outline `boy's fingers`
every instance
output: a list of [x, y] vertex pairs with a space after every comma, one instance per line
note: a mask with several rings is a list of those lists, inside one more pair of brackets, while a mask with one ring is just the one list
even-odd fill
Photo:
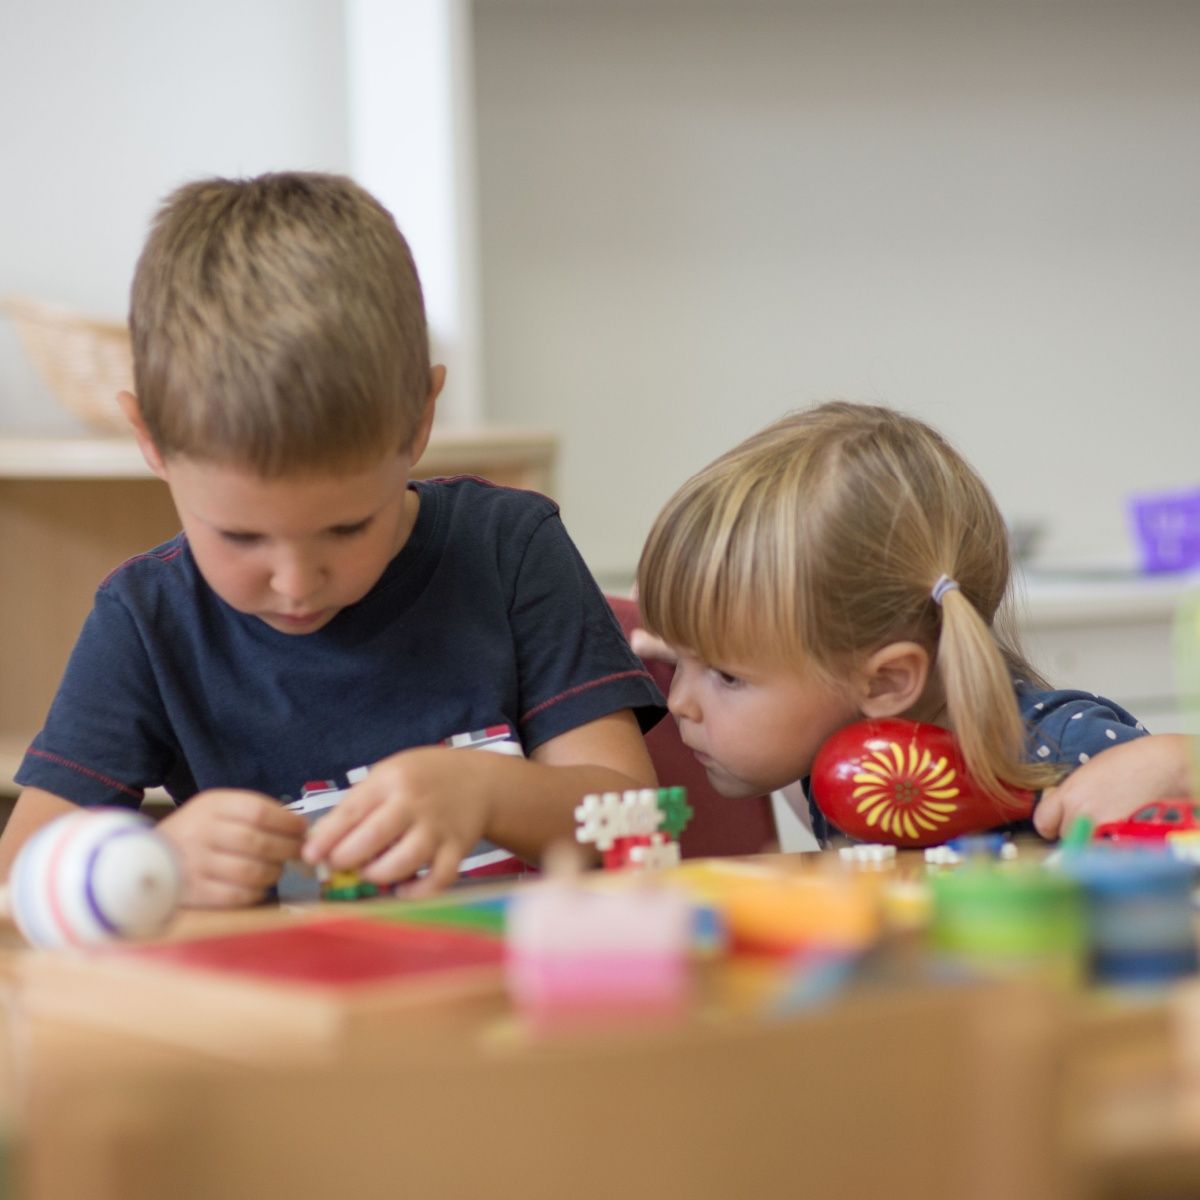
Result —
[[184, 882], [182, 904], [191, 907], [221, 908], [254, 905], [262, 900], [267, 889], [276, 882], [282, 867], [227, 854], [202, 853], [181, 854]]
[[440, 846], [434, 856], [429, 872], [406, 889], [404, 894], [410, 898], [416, 899], [439, 892], [452, 884], [457, 878], [463, 855], [460, 847], [453, 843], [446, 842]]
[[250, 888], [221, 880], [202, 878], [191, 881], [185, 891], [183, 901], [188, 907], [201, 908], [232, 908], [252, 906], [262, 900], [266, 888]]
[[259, 896], [279, 879], [283, 863], [270, 862], [247, 857], [239, 853], [218, 852], [207, 854], [197, 865], [202, 878], [210, 882], [256, 892]]
[[306, 862], [315, 863], [326, 858], [343, 837], [363, 824], [368, 816], [379, 807], [384, 798], [383, 793], [367, 785], [372, 781], [368, 780], [354, 786], [335, 807], [312, 824], [307, 833], [303, 855]]
[[308, 830], [304, 840], [302, 856], [305, 861], [315, 863], [324, 860], [332, 849], [353, 825], [342, 811], [342, 805], [338, 805], [330, 812], [324, 815], [314, 822]]
[[213, 826], [206, 841], [210, 849], [224, 854], [261, 862], [281, 865], [298, 856], [304, 841], [305, 826], [302, 820], [300, 830], [294, 833], [284, 834], [256, 828], [247, 830], [244, 825], [226, 821]]
[[303, 815], [286, 809], [278, 802], [262, 793], [247, 790], [221, 789], [203, 793], [197, 798], [211, 811], [224, 819], [287, 835], [303, 835], [307, 827], [307, 823]]
[[308, 820], [303, 814], [291, 811], [268, 799], [265, 805], [260, 808], [250, 823], [260, 830], [297, 840], [303, 839], [309, 827]]
[[339, 811], [335, 810], [325, 822], [313, 826], [302, 852], [303, 860], [313, 863], [325, 861], [337, 869], [354, 869], [375, 858], [394, 843], [404, 837], [411, 825], [411, 820], [405, 813], [377, 807], [356, 823], [348, 827], [344, 823], [334, 824]]
[[364, 878], [376, 883], [388, 883], [406, 880], [414, 876], [419, 869], [429, 863], [434, 856], [435, 845], [432, 837], [422, 827], [413, 827], [407, 834], [368, 865], [363, 872]]
[[427, 878], [430, 883], [440, 890], [453, 884], [458, 876], [464, 854], [462, 848], [454, 843], [447, 842], [440, 847], [436, 853]]

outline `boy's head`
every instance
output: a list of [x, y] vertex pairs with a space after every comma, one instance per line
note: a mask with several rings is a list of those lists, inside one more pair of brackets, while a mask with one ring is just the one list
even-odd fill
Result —
[[138, 412], [159, 455], [239, 467], [265, 479], [354, 469], [391, 451], [407, 450], [424, 427], [434, 386], [420, 282], [407, 244], [387, 210], [347, 177], [284, 172], [245, 180], [212, 179], [186, 184], [168, 197], [157, 216], [135, 272], [130, 313]]

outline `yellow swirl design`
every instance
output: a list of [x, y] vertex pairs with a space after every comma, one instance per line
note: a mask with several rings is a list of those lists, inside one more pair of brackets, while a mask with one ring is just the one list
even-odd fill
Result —
[[955, 802], [961, 791], [956, 784], [956, 772], [943, 757], [934, 758], [930, 751], [910, 743], [906, 751], [900, 743], [892, 741], [884, 748], [870, 751], [851, 780], [855, 785], [851, 797], [858, 813], [865, 816], [867, 827], [878, 827], [882, 833], [916, 839], [948, 822], [959, 805]]

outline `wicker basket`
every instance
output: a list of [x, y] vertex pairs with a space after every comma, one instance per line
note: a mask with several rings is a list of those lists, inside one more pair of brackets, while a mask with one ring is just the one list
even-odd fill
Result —
[[108, 435], [127, 434], [130, 430], [115, 397], [120, 390], [133, 390], [133, 373], [129, 330], [124, 324], [90, 318], [63, 308], [21, 298], [10, 298], [0, 302], [0, 307], [13, 323], [33, 365], [60, 405], [95, 433]]

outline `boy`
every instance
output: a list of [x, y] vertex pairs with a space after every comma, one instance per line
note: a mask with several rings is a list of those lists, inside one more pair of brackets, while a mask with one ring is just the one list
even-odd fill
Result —
[[[430, 869], [415, 891], [445, 886], [479, 842], [492, 842], [530, 860], [573, 829], [573, 806], [582, 793], [653, 785], [654, 774], [638, 729], [661, 716], [661, 696], [634, 655], [546, 498], [465, 478], [409, 482], [429, 436], [445, 368], [430, 365], [421, 287], [406, 243], [385, 208], [346, 178], [281, 173], [244, 181], [208, 180], [181, 187], [160, 210], [134, 274], [130, 315], [137, 394], [119, 397], [148, 465], [169, 487], [184, 530], [174, 540], [122, 564], [102, 583], [47, 719], [15, 776], [24, 789], [0, 844], [2, 871], [32, 831], [74, 805], [139, 804], [144, 788], [163, 785], [180, 806], [158, 826], [178, 851], [190, 906], [232, 906], [257, 902], [297, 854], [384, 884]], [[279, 802], [297, 795], [306, 780], [335, 780], [368, 765], [372, 770], [313, 830]], [[451, 735], [506, 725], [529, 758], [452, 749], [438, 744]]]

